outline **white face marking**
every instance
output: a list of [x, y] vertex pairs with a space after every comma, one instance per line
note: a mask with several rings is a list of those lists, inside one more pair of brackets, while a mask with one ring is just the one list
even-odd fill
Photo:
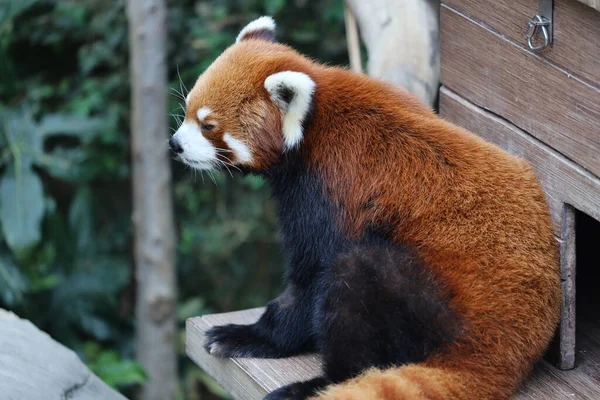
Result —
[[[312, 96], [315, 89], [315, 82], [307, 75], [301, 72], [287, 71], [283, 71], [272, 75], [266, 78], [264, 85], [274, 101], [284, 113], [283, 128], [283, 135], [286, 148], [290, 149], [295, 147], [299, 144], [303, 137], [303, 132], [302, 123], [308, 112], [312, 101]], [[280, 95], [281, 90], [291, 91], [294, 95], [288, 104]]]
[[191, 93], [192, 92], [188, 93], [185, 99], [186, 106], [189, 102], [190, 97], [191, 95]]
[[240, 163], [248, 163], [252, 161], [252, 156], [249, 147], [242, 141], [232, 136], [228, 133], [224, 133], [226, 134], [222, 137], [224, 141], [233, 152], [236, 158], [236, 161]]
[[208, 115], [212, 113], [212, 111], [210, 108], [206, 107], [201, 107], [197, 112], [197, 116], [200, 121], [203, 121]]
[[274, 32], [276, 27], [275, 21], [269, 16], [263, 16], [251, 22], [243, 28], [238, 35], [236, 39], [236, 43], [239, 43], [244, 37], [246, 35], [254, 31], [268, 30]]
[[203, 136], [197, 124], [186, 120], [172, 137], [179, 142], [183, 150], [179, 155], [180, 159], [185, 163], [196, 169], [212, 169], [214, 164], [217, 160], [217, 151], [210, 141]]

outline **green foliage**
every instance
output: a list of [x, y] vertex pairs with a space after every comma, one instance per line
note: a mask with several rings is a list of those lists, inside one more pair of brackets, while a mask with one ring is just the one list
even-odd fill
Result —
[[[97, 375], [128, 395], [146, 376], [134, 360], [133, 311], [134, 307], [129, 146], [129, 78], [127, 24], [123, 0], [5, 0], [0, 3], [0, 189], [0, 307], [10, 308], [79, 353]], [[266, 185], [259, 177], [220, 173], [213, 177], [196, 175], [178, 163], [173, 163], [178, 247], [179, 302], [177, 311], [182, 337], [185, 318], [195, 315], [261, 305], [277, 294], [282, 267], [277, 241], [274, 211]], [[208, 1], [168, 1], [168, 61], [170, 86], [179, 90], [180, 80], [190, 87], [200, 73], [232, 42], [243, 25], [259, 15], [270, 14], [277, 18], [279, 39], [316, 58], [333, 63], [346, 63], [342, 0], [295, 1], [269, 0], [230, 0]], [[222, 397], [223, 391], [187, 360], [181, 344], [181, 396], [191, 399]], [[181, 100], [171, 95], [167, 114], [179, 109]]]
[[[56, 114], [46, 115], [38, 125], [27, 110], [0, 109], [0, 117], [3, 122], [0, 132], [6, 143], [5, 153], [0, 163], [8, 165], [0, 179], [0, 217], [6, 242], [18, 259], [23, 257], [41, 240], [41, 223], [44, 212], [44, 195], [41, 180], [33, 169], [34, 166], [54, 177], [82, 183], [85, 179], [80, 167], [85, 160], [85, 153], [80, 147], [89, 145], [95, 135], [106, 127], [101, 120], [88, 119], [72, 116]], [[71, 148], [61, 146], [49, 151], [44, 151], [44, 145], [55, 136], [62, 135], [77, 139], [77, 147]]]
[[143, 383], [147, 377], [142, 368], [136, 363], [129, 360], [123, 360], [120, 354], [113, 350], [103, 350], [97, 342], [86, 342], [84, 346], [84, 353], [90, 370], [110, 386], [116, 388], [126, 385], [133, 385]]

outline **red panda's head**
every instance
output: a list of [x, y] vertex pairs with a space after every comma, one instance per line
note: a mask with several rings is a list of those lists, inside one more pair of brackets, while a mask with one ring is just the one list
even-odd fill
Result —
[[184, 121], [168, 143], [181, 161], [196, 169], [213, 169], [228, 164], [242, 167], [250, 171], [262, 171], [277, 161], [285, 151], [297, 147], [303, 139], [303, 123], [309, 113], [316, 84], [308, 73], [313, 68], [311, 62], [286, 46], [274, 42], [275, 22], [269, 17], [261, 17], [247, 25], [239, 34], [235, 44], [230, 47], [200, 76], [186, 99], [186, 111]]

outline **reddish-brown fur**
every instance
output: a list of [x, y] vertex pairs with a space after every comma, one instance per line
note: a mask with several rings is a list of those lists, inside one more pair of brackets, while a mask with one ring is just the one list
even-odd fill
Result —
[[394, 241], [416, 247], [424, 261], [452, 295], [452, 307], [464, 322], [464, 331], [460, 338], [423, 363], [384, 370], [371, 370], [352, 380], [329, 388], [320, 395], [319, 399], [501, 399], [508, 398], [544, 351], [554, 333], [559, 313], [560, 292], [557, 251], [544, 194], [535, 176], [526, 162], [441, 119], [408, 94], [385, 83], [340, 69], [322, 66], [305, 58], [286, 46], [253, 39], [232, 46], [199, 78], [188, 106], [188, 118], [192, 118], [199, 107], [210, 106], [219, 122], [219, 132], [227, 131], [246, 140], [254, 157], [251, 169], [260, 170], [275, 162], [284, 150], [280, 112], [263, 86], [265, 79], [273, 73], [289, 70], [307, 73], [316, 83], [313, 115], [300, 148], [321, 175], [332, 202], [344, 205], [345, 214], [339, 221], [347, 233], [357, 236], [373, 223], [387, 228]]

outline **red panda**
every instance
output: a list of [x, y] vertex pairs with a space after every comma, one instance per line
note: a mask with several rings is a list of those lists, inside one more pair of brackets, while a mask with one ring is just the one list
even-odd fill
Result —
[[274, 40], [275, 22], [264, 16], [246, 26], [233, 44], [198, 78], [186, 101], [185, 121], [168, 142], [181, 161], [196, 169], [210, 169], [233, 165], [247, 173], [260, 174], [268, 181], [276, 199], [287, 265], [285, 292], [269, 304], [259, 321], [251, 325], [229, 325], [212, 328], [207, 334], [206, 350], [218, 357], [282, 357], [313, 350], [323, 354], [323, 377], [288, 385], [267, 395], [266, 399], [508, 399], [546, 349], [555, 331], [559, 316], [560, 286], [557, 250], [544, 193], [527, 162], [442, 119], [403, 90], [364, 75], [318, 64]]

